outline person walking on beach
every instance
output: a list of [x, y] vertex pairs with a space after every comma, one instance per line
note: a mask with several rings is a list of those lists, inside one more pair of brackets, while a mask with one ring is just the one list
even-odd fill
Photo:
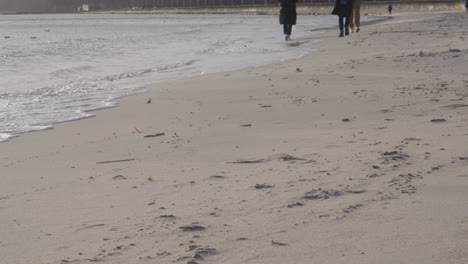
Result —
[[391, 4], [388, 6], [388, 11], [390, 16], [392, 12], [392, 10], [393, 8]]
[[[337, 15], [338, 15], [339, 23], [340, 34], [339, 37], [344, 37], [344, 35], [349, 35], [349, 28], [350, 18], [352, 11], [353, 0], [335, 0], [335, 5], [332, 14]], [[345, 20], [344, 22], [343, 24], [343, 20]]]
[[352, 11], [350, 17], [350, 24], [351, 32], [355, 32], [354, 29], [356, 26], [356, 32], [359, 32], [360, 30], [360, 14], [361, 4], [362, 0], [354, 0], [352, 6]]
[[296, 25], [297, 15], [296, 8], [296, 4], [297, 0], [279, 0], [281, 6], [279, 18], [279, 23], [283, 25], [283, 31], [285, 39], [285, 41], [287, 41], [291, 40], [291, 36], [292, 30], [293, 25]]

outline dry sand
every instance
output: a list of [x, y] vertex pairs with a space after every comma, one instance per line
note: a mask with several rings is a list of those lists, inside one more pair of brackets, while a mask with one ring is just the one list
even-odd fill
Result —
[[148, 88], [146, 93], [122, 99], [119, 107], [96, 112], [97, 117], [58, 125], [52, 130], [27, 134], [0, 145], [0, 264], [45, 263], [229, 263], [305, 263], [413, 263], [468, 263], [468, 49], [467, 12], [403, 14], [380, 24], [363, 26], [361, 32], [339, 39], [337, 29], [295, 41], [302, 43], [320, 40], [315, 51], [303, 58], [235, 72], [214, 74], [160, 84]]

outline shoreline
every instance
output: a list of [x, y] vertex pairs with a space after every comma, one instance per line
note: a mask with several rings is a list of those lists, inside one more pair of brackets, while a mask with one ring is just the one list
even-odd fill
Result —
[[[154, 84], [170, 80], [185, 78], [203, 74], [237, 69], [254, 66], [264, 65], [275, 61], [279, 61], [293, 57], [301, 56], [309, 50], [303, 46], [301, 47], [288, 48], [280, 38], [270, 38], [280, 31], [276, 25], [271, 22], [275, 22], [276, 16], [274, 17], [259, 17], [246, 20], [262, 21], [267, 27], [265, 37], [256, 36], [246, 27], [247, 35], [237, 34], [242, 38], [247, 38], [231, 43], [229, 41], [225, 42], [226, 48], [222, 51], [217, 43], [210, 48], [210, 37], [212, 33], [204, 37], [205, 41], [200, 42], [199, 50], [192, 54], [191, 47], [182, 48], [178, 54], [183, 53], [187, 56], [178, 56], [175, 54], [165, 65], [149, 60], [152, 65], [148, 65], [147, 69], [143, 69], [133, 72], [131, 68], [138, 68], [139, 66], [149, 64], [135, 60], [133, 67], [129, 65], [125, 71], [130, 71], [130, 75], [136, 75], [128, 78], [130, 82], [134, 80], [127, 90], [118, 92], [122, 86], [118, 84], [113, 84], [114, 89], [107, 94], [107, 96], [102, 96], [102, 102], [95, 100], [91, 102], [85, 101], [81, 103], [82, 107], [78, 106], [79, 101], [74, 108], [71, 107], [58, 114], [53, 117], [43, 120], [42, 117], [48, 115], [42, 111], [36, 115], [36, 120], [32, 120], [28, 123], [26, 118], [13, 121], [14, 116], [14, 108], [5, 109], [5, 114], [12, 117], [10, 121], [0, 126], [0, 130], [6, 134], [0, 134], [0, 141], [4, 141], [9, 138], [17, 136], [22, 132], [49, 129], [49, 126], [62, 122], [84, 118], [87, 112], [93, 111], [99, 108], [104, 108], [111, 107], [112, 102], [107, 102], [112, 98], [117, 98], [131, 93], [135, 93], [141, 91], [143, 86]], [[331, 21], [329, 17], [323, 19], [311, 16], [302, 18], [305, 23], [296, 33], [302, 35], [311, 33], [305, 30], [319, 26], [331, 25]], [[128, 19], [137, 22], [141, 19], [130, 16], [119, 16], [115, 17], [104, 15], [91, 15], [94, 19], [105, 18], [111, 18], [114, 22], [122, 18], [126, 20]], [[232, 56], [231, 63], [226, 63], [222, 64], [210, 62], [217, 57], [228, 57], [234, 53], [239, 53], [239, 58]], [[162, 52], [159, 48], [154, 47], [147, 52], [145, 51], [141, 52], [143, 56], [163, 56], [168, 52]], [[221, 23], [229, 17], [243, 19], [246, 16], [236, 15], [234, 16], [213, 16], [217, 21]], [[181, 19], [205, 19], [207, 16], [187, 16], [181, 15]], [[90, 24], [85, 22], [89, 17], [84, 17], [76, 16], [78, 23]], [[163, 21], [163, 18], [155, 18], [147, 17], [148, 21]], [[121, 59], [128, 59], [132, 57], [127, 55], [122, 48], [123, 56]], [[112, 65], [110, 65], [109, 70], [102, 74], [112, 74]], [[78, 78], [82, 79], [88, 77], [93, 74], [84, 74]], [[146, 32], [150, 33], [155, 30], [148, 26]], [[194, 71], [187, 70], [194, 63]], [[206, 45], [206, 51], [201, 49], [201, 45]], [[183, 57], [192, 58], [192, 60], [185, 61]], [[241, 57], [243, 53], [253, 55], [244, 55], [250, 57]], [[249, 42], [242, 46], [238, 46], [243, 42]], [[104, 61], [99, 60], [101, 65], [105, 65]], [[179, 15], [169, 17], [177, 19]], [[12, 40], [18, 37], [12, 34]], [[34, 20], [42, 18], [34, 16]], [[175, 70], [166, 69], [166, 67], [173, 68]], [[32, 74], [29, 79], [35, 79]], [[84, 83], [83, 87], [91, 84]], [[121, 72], [114, 72], [114, 74], [121, 74]], [[138, 80], [143, 77], [147, 80]], [[45, 123], [47, 126], [38, 126]], [[61, 19], [69, 17], [64, 15]], [[22, 17], [21, 19], [28, 19], [28, 17]], [[252, 42], [248, 41], [249, 38], [252, 38]], [[231, 38], [229, 35], [223, 38]], [[275, 52], [274, 55], [267, 53]], [[212, 48], [214, 53], [210, 54]], [[170, 41], [166, 36], [166, 41]], [[173, 45], [179, 45], [177, 42]], [[47, 59], [42, 62], [46, 63]], [[310, 25], [308, 21], [312, 21]], [[321, 23], [316, 24], [316, 21]]]
[[363, 26], [361, 31], [343, 39], [337, 37], [338, 30], [326, 30], [322, 34], [305, 37], [298, 41], [319, 41], [317, 50], [301, 58], [241, 70], [197, 76], [158, 84], [147, 88], [147, 92], [119, 99], [117, 107], [97, 111], [97, 117], [59, 124], [52, 130], [25, 134], [18, 138], [0, 144], [2, 184], [0, 188], [0, 253], [7, 263], [90, 263], [96, 261], [107, 263], [314, 263], [463, 263], [468, 257], [464, 250], [468, 237], [467, 211], [462, 204], [467, 199], [468, 173], [468, 153], [465, 149], [468, 105], [466, 64], [468, 52], [463, 46], [465, 31], [458, 26], [468, 15], [464, 12], [423, 14], [401, 15], [390, 21]]
[[[55, 125], [62, 123], [66, 123], [89, 118], [93, 118], [94, 116], [93, 112], [104, 109], [111, 108], [115, 107], [119, 99], [129, 95], [124, 95], [115, 98], [111, 101], [106, 102], [107, 106], [97, 106], [92, 109], [84, 109], [83, 112], [87, 114], [91, 112], [90, 116], [78, 116], [73, 118], [69, 120], [61, 120], [46, 124], [42, 124], [42, 128], [33, 129], [29, 131], [21, 132], [13, 131], [9, 133], [0, 133], [0, 143], [8, 141], [20, 137], [25, 134], [30, 133], [46, 130], [54, 129]], [[150, 84], [146, 83], [145, 86], [141, 85], [136, 85], [135, 88], [132, 88], [134, 94], [144, 93], [147, 86], [154, 86], [160, 83], [170, 81], [189, 78], [194, 77], [199, 75], [203, 75], [223, 72], [228, 71], [232, 71], [233, 69], [224, 69], [221, 67], [222, 70], [218, 69], [215, 70], [213, 69], [207, 71], [199, 74], [182, 76], [173, 78], [168, 80], [160, 80]], [[277, 61], [271, 62], [272, 61], [266, 62], [267, 61], [252, 63], [248, 64], [255, 64], [254, 66], [248, 65], [241, 67], [231, 67], [235, 70], [240, 70], [255, 67], [262, 66], [283, 61], [284, 59], [276, 58]], [[365, 25], [371, 23], [377, 23], [388, 18], [380, 16], [367, 16], [365, 17], [373, 20], [371, 21], [362, 21], [362, 24]], [[322, 27], [320, 28], [316, 28], [309, 30], [304, 30], [301, 35], [315, 33], [319, 31], [327, 30], [335, 27]], [[290, 46], [307, 44], [308, 45], [315, 45], [310, 43], [303, 43], [295, 41], [291, 43], [288, 45]], [[313, 52], [309, 50], [304, 52], [311, 53], [309, 52]], [[304, 53], [301, 57], [305, 56]]]

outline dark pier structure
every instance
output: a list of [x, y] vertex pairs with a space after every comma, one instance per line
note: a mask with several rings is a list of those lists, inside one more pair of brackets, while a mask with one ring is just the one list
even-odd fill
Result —
[[[278, 0], [0, 0], [0, 13], [57, 13], [80, 12], [84, 11], [135, 10], [180, 9], [234, 8], [265, 7], [278, 7]], [[457, 0], [363, 0], [364, 3], [375, 3], [379, 4], [390, 3], [434, 3], [436, 2], [455, 3]], [[335, 0], [298, 0], [298, 5], [307, 6], [333, 4]]]

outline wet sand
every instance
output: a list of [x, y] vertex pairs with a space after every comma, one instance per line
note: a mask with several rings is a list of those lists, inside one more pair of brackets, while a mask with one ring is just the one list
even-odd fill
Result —
[[468, 68], [467, 29], [462, 26], [468, 18], [467, 12], [399, 14], [383, 23], [362, 26], [361, 32], [339, 39], [337, 30], [327, 30], [320, 34], [291, 41], [291, 46], [319, 40], [316, 50], [303, 58], [250, 69], [202, 76], [155, 85], [145, 93], [122, 99], [119, 107], [96, 112], [95, 118], [60, 124], [52, 130], [26, 134], [0, 145], [0, 255], [4, 264], [31, 263], [255, 263], [360, 263], [468, 263], [468, 223]]

